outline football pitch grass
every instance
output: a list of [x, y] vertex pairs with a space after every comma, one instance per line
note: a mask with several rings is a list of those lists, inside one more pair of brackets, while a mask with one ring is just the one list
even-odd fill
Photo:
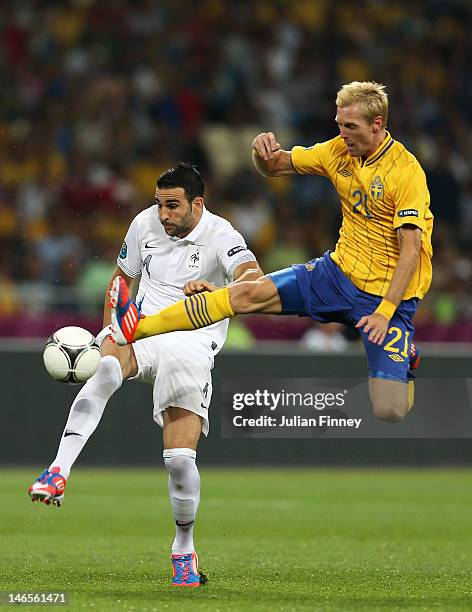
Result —
[[[202, 467], [202, 499], [195, 533], [201, 568], [209, 577], [208, 585], [195, 589], [178, 589], [170, 587], [169, 549], [174, 531], [166, 491], [167, 478], [163, 469], [86, 470], [76, 469], [67, 488], [64, 505], [60, 509], [30, 502], [26, 491], [39, 469], [0, 469], [2, 503], [0, 508], [1, 552], [0, 590], [18, 592], [68, 592], [68, 609], [156, 611], [224, 610], [456, 610], [472, 608], [472, 579], [471, 470], [397, 470], [279, 469], [215, 470]], [[38, 606], [20, 606], [24, 609], [38, 610]]]

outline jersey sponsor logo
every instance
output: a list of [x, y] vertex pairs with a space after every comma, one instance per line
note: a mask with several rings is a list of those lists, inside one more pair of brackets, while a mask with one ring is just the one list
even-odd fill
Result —
[[228, 257], [231, 257], [238, 253], [242, 251], [247, 250], [247, 247], [240, 245], [229, 249], [227, 253]]
[[371, 197], [375, 200], [382, 198], [384, 191], [384, 187], [382, 182], [379, 176], [377, 176], [379, 175], [375, 176], [370, 185], [370, 191]]
[[145, 243], [144, 248], [149, 249], [156, 248], [160, 245], [156, 244], [156, 241], [149, 241]]
[[127, 255], [127, 246], [126, 241], [124, 241], [121, 247], [119, 254], [119, 258], [121, 259], [125, 259]]
[[394, 361], [397, 362], [403, 362], [405, 361], [404, 358], [397, 354], [388, 354], [388, 357]]
[[339, 174], [340, 174], [344, 177], [352, 176], [352, 173], [349, 171], [345, 169], [341, 170], [339, 170]]
[[403, 218], [404, 217], [414, 216], [415, 217], [419, 217], [419, 215], [418, 210], [414, 209], [405, 209], [407, 210], [402, 210], [397, 213], [399, 217]]

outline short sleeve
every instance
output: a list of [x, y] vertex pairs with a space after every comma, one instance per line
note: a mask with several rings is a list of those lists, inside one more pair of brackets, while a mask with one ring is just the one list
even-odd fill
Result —
[[124, 273], [131, 277], [135, 277], [141, 274], [142, 262], [138, 239], [139, 231], [139, 223], [136, 217], [132, 222], [128, 230], [118, 256], [117, 261], [118, 266], [122, 269]]
[[430, 199], [424, 172], [417, 161], [413, 162], [408, 170], [398, 174], [395, 181], [396, 187], [393, 194], [395, 205], [395, 213], [393, 223], [394, 230], [406, 224], [411, 224], [416, 226], [423, 230], [425, 226], [425, 213], [429, 206], [429, 199]]
[[233, 230], [218, 237], [215, 244], [217, 252], [216, 255], [218, 261], [226, 276], [232, 279], [234, 271], [240, 264], [248, 262], [257, 261], [255, 256], [248, 248], [244, 239], [240, 233], [235, 230]]
[[333, 140], [316, 144], [310, 147], [294, 146], [291, 152], [291, 158], [292, 164], [296, 172], [300, 174], [315, 174], [323, 176], [328, 176], [329, 161], [331, 160]]

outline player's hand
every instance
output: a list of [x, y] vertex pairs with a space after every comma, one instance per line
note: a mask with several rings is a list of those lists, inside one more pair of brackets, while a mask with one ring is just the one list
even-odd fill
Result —
[[206, 291], [212, 292], [216, 290], [218, 287], [212, 283], [208, 281], [204, 280], [197, 280], [188, 282], [184, 286], [183, 291], [186, 296], [189, 296]]
[[274, 157], [274, 153], [278, 152], [281, 148], [281, 146], [272, 132], [266, 133], [261, 133], [255, 137], [252, 143], [253, 148], [262, 159], [266, 161]]
[[363, 316], [354, 327], [361, 330], [368, 335], [368, 340], [375, 344], [382, 345], [388, 330], [389, 320], [383, 315], [374, 311], [371, 315]]

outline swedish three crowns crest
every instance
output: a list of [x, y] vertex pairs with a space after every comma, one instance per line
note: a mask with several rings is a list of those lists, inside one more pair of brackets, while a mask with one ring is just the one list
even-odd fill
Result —
[[384, 187], [382, 182], [379, 176], [377, 175], [372, 181], [370, 185], [370, 193], [373, 200], [377, 200], [382, 198], [384, 190]]

